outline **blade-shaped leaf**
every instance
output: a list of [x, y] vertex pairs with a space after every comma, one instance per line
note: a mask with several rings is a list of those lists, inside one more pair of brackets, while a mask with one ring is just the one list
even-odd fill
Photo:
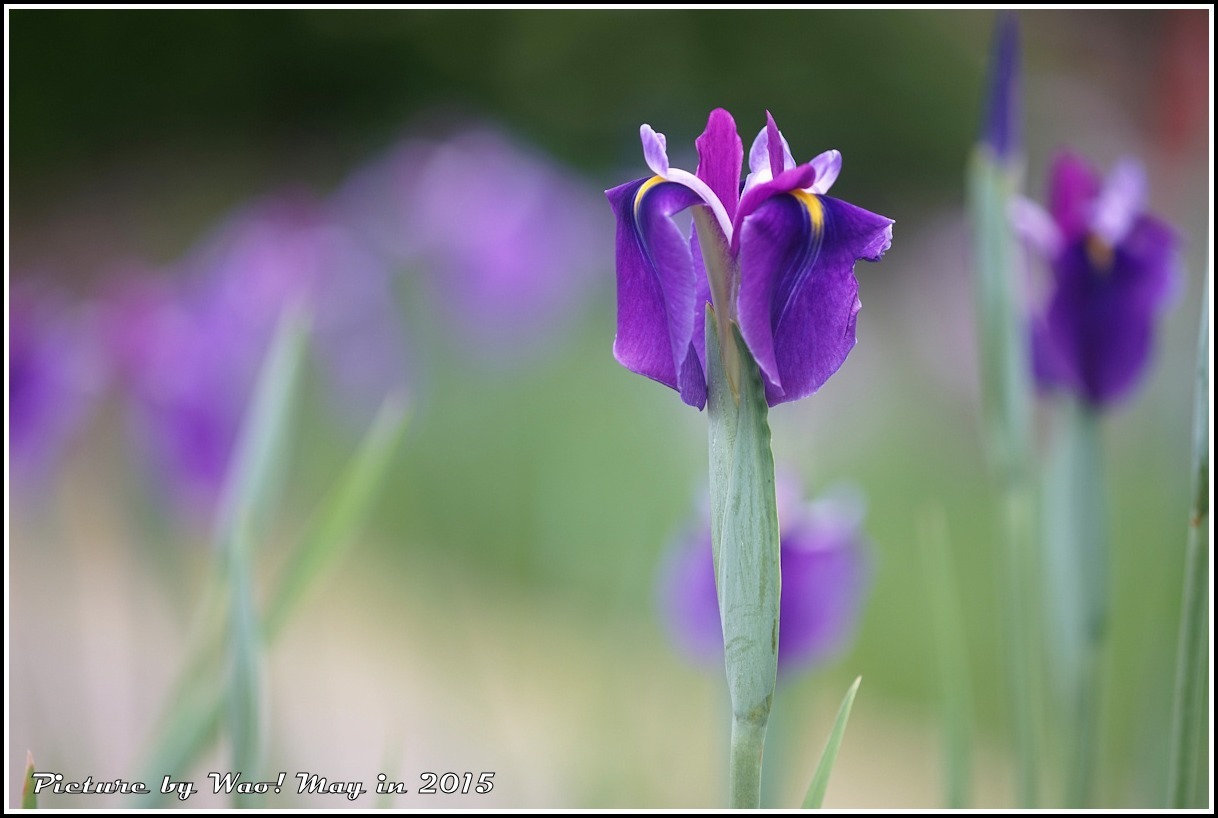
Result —
[[34, 789], [34, 783], [33, 776], [35, 772], [35, 767], [32, 752], [27, 751], [27, 762], [22, 791], [22, 796], [21, 805], [23, 809], [38, 809], [37, 796]]
[[826, 744], [802, 805], [804, 809], [820, 809], [826, 793], [830, 776], [842, 741], [855, 697], [861, 682], [861, 676], [856, 679], [847, 692], [839, 708], [833, 729]]
[[326, 499], [303, 541], [295, 551], [283, 573], [274, 595], [267, 615], [265, 628], [268, 640], [277, 634], [303, 593], [320, 576], [339, 561], [353, 541], [368, 512], [401, 440], [406, 424], [405, 402], [401, 396], [394, 395], [386, 399], [353, 459]]
[[258, 525], [276, 492], [295, 403], [294, 398], [306, 344], [306, 322], [299, 313], [289, 310], [280, 320], [270, 349], [262, 365], [252, 398], [243, 421], [218, 512], [215, 536], [220, 548], [230, 550], [246, 538], [237, 536], [239, 527]]
[[[355, 454], [320, 505], [321, 511], [306, 531], [272, 596], [269, 612], [262, 624], [262, 639], [267, 645], [273, 641], [305, 592], [342, 558], [363, 522], [401, 440], [406, 422], [403, 400], [391, 396], [382, 407]], [[200, 674], [185, 677], [176, 689], [175, 705], [146, 765], [150, 773], [146, 778], [157, 778], [156, 770], [184, 771], [216, 740], [225, 708], [225, 698], [216, 693], [214, 674], [207, 673], [207, 663], [191, 662], [190, 667], [199, 669]], [[218, 659], [220, 652], [218, 644], [210, 644], [202, 654]]]

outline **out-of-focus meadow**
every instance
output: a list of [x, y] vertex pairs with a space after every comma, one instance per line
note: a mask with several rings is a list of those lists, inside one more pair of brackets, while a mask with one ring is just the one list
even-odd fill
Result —
[[[288, 777], [266, 806], [376, 806], [376, 796], [296, 795], [297, 771], [374, 786], [379, 772], [411, 788], [388, 803], [403, 807], [716, 807], [725, 801], [728, 720], [722, 667], [692, 663], [671, 642], [659, 576], [706, 492], [706, 417], [614, 361], [614, 217], [601, 191], [647, 174], [637, 134], [644, 121], [666, 134], [673, 166], [694, 167], [693, 142], [714, 106], [732, 111], [747, 145], [771, 110], [800, 162], [837, 147], [844, 167], [832, 194], [895, 219], [893, 246], [879, 265], [860, 264], [859, 345], [816, 396], [772, 410], [774, 458], [814, 496], [845, 482], [865, 498], [871, 582], [851, 639], [827, 660], [781, 681], [766, 760], [766, 806], [798, 804], [849, 681], [864, 678], [825, 804], [834, 807], [932, 807], [943, 802], [942, 732], [924, 534], [943, 521], [958, 585], [973, 717], [972, 805], [1009, 806], [1012, 795], [998, 620], [998, 522], [983, 455], [963, 170], [977, 131], [993, 13], [766, 11], [9, 11], [9, 260], [8, 805], [17, 805], [27, 748], [41, 769], [97, 780], [137, 777], [200, 615], [203, 589], [218, 555], [209, 538], [226, 455], [281, 303], [304, 302], [313, 329], [282, 490], [272, 505], [254, 574], [261, 600], [385, 394], [399, 389], [409, 407], [406, 434], [349, 557], [311, 591], [265, 653], [265, 778]], [[1098, 806], [1158, 806], [1164, 779], [1188, 502], [1194, 354], [1209, 232], [1209, 13], [1021, 12], [1026, 190], [1042, 201], [1053, 152], [1068, 145], [1104, 170], [1129, 153], [1147, 164], [1151, 209], [1184, 235], [1185, 282], [1158, 329], [1153, 370], [1135, 397], [1103, 421], [1113, 545], [1111, 641], [1104, 662]], [[417, 795], [421, 772], [496, 773], [490, 795]], [[205, 773], [235, 769], [224, 739], [184, 775], [204, 790], [186, 805], [224, 804]], [[119, 797], [46, 795], [44, 807], [128, 804]], [[17, 373], [17, 324], [25, 320], [36, 339]], [[18, 407], [18, 378], [50, 385]], [[1030, 264], [1028, 281], [1039, 289], [1046, 271]], [[34, 442], [16, 439], [28, 419]]]

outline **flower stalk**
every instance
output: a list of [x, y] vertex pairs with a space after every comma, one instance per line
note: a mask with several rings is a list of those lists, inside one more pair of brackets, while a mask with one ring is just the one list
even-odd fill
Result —
[[969, 191], [974, 241], [987, 454], [1004, 508], [1000, 597], [1016, 763], [1016, 801], [1021, 808], [1036, 808], [1038, 785], [1038, 748], [1030, 658], [1032, 641], [1028, 620], [1028, 581], [1032, 573], [1032, 500], [1028, 480], [1027, 449], [1031, 389], [1025, 336], [1021, 328], [1023, 307], [1016, 291], [1016, 240], [1007, 220], [1008, 205], [1016, 190], [1015, 172], [983, 144], [975, 151], [969, 170]]
[[981, 358], [986, 456], [1004, 510], [999, 591], [1016, 768], [1016, 804], [1022, 808], [1036, 808], [1039, 787], [1036, 691], [1032, 674], [1033, 628], [1028, 618], [1033, 606], [1030, 581], [1034, 571], [1034, 510], [1028, 458], [1031, 397], [1032, 393], [1016, 240], [1009, 221], [1009, 210], [1017, 192], [1022, 162], [1018, 134], [1018, 30], [1014, 15], [1000, 15], [995, 31], [982, 132], [968, 167], [969, 210], [973, 235], [979, 344]]
[[1099, 416], [1093, 407], [1071, 399], [1058, 403], [1060, 425], [1046, 473], [1043, 506], [1045, 523], [1046, 575], [1055, 625], [1051, 645], [1055, 651], [1052, 666], [1058, 669], [1057, 684], [1062, 723], [1069, 726], [1070, 738], [1066, 804], [1073, 808], [1086, 808], [1090, 803], [1096, 760], [1102, 681], [1102, 659], [1107, 627], [1109, 546]]
[[708, 403], [712, 537], [717, 592], [723, 630], [725, 665], [733, 712], [729, 769], [729, 807], [759, 809], [764, 741], [777, 678], [780, 599], [780, 547], [773, 462], [764, 387], [756, 364], [748, 353], [736, 327], [730, 328], [740, 370], [738, 397], [730, 387], [725, 368], [726, 356], [720, 353], [718, 319], [708, 307], [706, 322], [708, 373]]

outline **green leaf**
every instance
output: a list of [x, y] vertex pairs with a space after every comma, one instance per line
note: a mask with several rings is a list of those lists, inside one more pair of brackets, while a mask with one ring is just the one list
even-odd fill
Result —
[[[404, 402], [395, 395], [385, 401], [355, 454], [321, 504], [319, 514], [309, 526], [274, 591], [269, 611], [262, 624], [262, 641], [271, 644], [306, 591], [339, 562], [362, 525], [405, 430]], [[146, 781], [167, 772], [185, 771], [218, 736], [227, 699], [217, 693], [216, 678], [209, 664], [197, 658], [187, 665], [197, 672], [183, 676], [175, 690], [173, 707], [159, 740], [148, 757]], [[221, 654], [218, 644], [207, 644], [197, 655], [218, 660]], [[248, 627], [240, 639], [247, 639]]]
[[38, 809], [37, 796], [34, 790], [34, 783], [33, 776], [35, 772], [35, 767], [32, 752], [27, 751], [27, 762], [22, 791], [21, 805], [22, 809]]
[[401, 440], [406, 424], [405, 403], [403, 397], [394, 395], [385, 401], [351, 462], [338, 480], [284, 571], [273, 596], [266, 620], [266, 632], [268, 639], [277, 634], [308, 587], [329, 569], [336, 565], [346, 553], [363, 523]]
[[[273, 342], [258, 377], [251, 403], [245, 416], [222, 500], [216, 532], [220, 551], [225, 557], [228, 598], [228, 727], [233, 746], [233, 765], [235, 770], [251, 778], [257, 776], [262, 754], [262, 685], [261, 676], [262, 636], [254, 601], [254, 528], [268, 514], [270, 502], [278, 490], [304, 352], [306, 332], [303, 319], [292, 309], [281, 316]], [[247, 806], [250, 797], [234, 792], [234, 806]]]
[[280, 319], [272, 345], [260, 371], [253, 396], [243, 421], [218, 512], [215, 536], [219, 546], [227, 551], [249, 542], [249, 538], [238, 534], [238, 530], [247, 526], [254, 528], [266, 514], [279, 485], [297, 385], [305, 348], [306, 334], [305, 321], [299, 313], [290, 310]]
[[[726, 671], [733, 712], [730, 800], [734, 808], [759, 806], [761, 765], [765, 731], [776, 685], [780, 588], [779, 532], [776, 507], [774, 468], [767, 417], [768, 409], [759, 370], [734, 323], [730, 329], [736, 355], [723, 356], [719, 343], [720, 330], [714, 312], [708, 306], [706, 326], [712, 537], [717, 591], [724, 637]], [[735, 379], [726, 374], [724, 361], [738, 368]], [[738, 384], [739, 396], [733, 394], [732, 383]]]
[[1207, 534], [1209, 511], [1209, 399], [1208, 341], [1210, 332], [1209, 305], [1209, 279], [1203, 300], [1196, 362], [1193, 447], [1191, 473], [1193, 498], [1185, 554], [1185, 571], [1169, 749], [1168, 808], [1179, 809], [1205, 805], [1205, 797], [1196, 795], [1198, 790], [1204, 790], [1206, 763], [1205, 723], [1206, 693], [1209, 688], [1207, 653], [1208, 641], [1210, 550]]
[[924, 584], [927, 608], [930, 612], [937, 657], [937, 683], [943, 726], [945, 769], [945, 806], [949, 809], [961, 809], [967, 806], [970, 775], [970, 761], [969, 750], [972, 695], [963, 629], [959, 585], [950, 554], [945, 516], [941, 505], [923, 517], [919, 530], [923, 559]]
[[861, 682], [861, 676], [856, 679], [847, 692], [839, 708], [833, 729], [823, 751], [803, 803], [803, 809], [820, 809], [823, 803], [832, 769], [842, 741], [855, 697]]

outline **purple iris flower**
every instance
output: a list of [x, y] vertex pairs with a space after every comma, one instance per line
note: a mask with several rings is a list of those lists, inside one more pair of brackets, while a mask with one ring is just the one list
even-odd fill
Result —
[[[669, 166], [664, 136], [645, 124], [640, 128], [645, 159], [653, 174], [606, 191], [617, 218], [616, 246], [618, 326], [613, 353], [625, 367], [676, 389], [686, 403], [702, 409], [706, 401], [705, 303], [713, 304], [723, 333], [735, 322], [761, 371], [770, 406], [813, 394], [841, 365], [855, 343], [856, 318], [860, 305], [854, 267], [856, 260], [877, 261], [891, 244], [891, 220], [826, 195], [841, 170], [841, 154], [826, 152], [799, 166], [770, 114], [749, 151], [750, 174], [740, 187], [743, 147], [730, 113], [716, 108], [697, 144], [699, 159], [696, 175]], [[688, 241], [674, 216], [694, 207], [696, 227]]]
[[35, 482], [46, 476], [86, 414], [102, 378], [101, 361], [92, 353], [88, 330], [80, 315], [69, 310], [55, 296], [29, 284], [13, 283], [9, 308], [9, 446], [14, 478]]
[[1057, 158], [1052, 169], [1049, 212], [1026, 200], [1017, 200], [1013, 214], [1017, 229], [1052, 269], [1052, 288], [1042, 314], [1032, 317], [1032, 354], [1035, 379], [1043, 390], [1068, 390], [1096, 409], [1105, 407], [1128, 395], [1141, 377], [1150, 357], [1155, 317], [1169, 299], [1179, 279], [1178, 237], [1168, 225], [1144, 212], [1147, 182], [1142, 167], [1135, 160], [1123, 159], [1103, 182], [1081, 158], [1065, 153]]
[[319, 201], [294, 193], [260, 202], [227, 221], [170, 275], [131, 277], [109, 301], [109, 344], [132, 400], [132, 428], [144, 459], [186, 512], [206, 518], [223, 490], [238, 434], [261, 364], [283, 311], [294, 306], [304, 309], [312, 329], [310, 345], [320, 361], [328, 399], [355, 426], [366, 423], [389, 391], [403, 388], [406, 370], [404, 341], [387, 274], [377, 257], [367, 252], [350, 231], [335, 222]]
[[[854, 630], [870, 578], [866, 541], [861, 531], [864, 504], [856, 493], [839, 490], [807, 504], [802, 499], [798, 482], [780, 477], [777, 485], [781, 543], [780, 550], [782, 585], [779, 632], [779, 671], [787, 674], [820, 663], [844, 647]], [[722, 660], [723, 639], [716, 591], [708, 510], [703, 510], [702, 519], [669, 556], [660, 579], [661, 604], [670, 633], [682, 651], [695, 659], [709, 664]]]
[[243, 409], [253, 384], [260, 347], [252, 346], [250, 336], [214, 302], [198, 291], [197, 282], [184, 282], [165, 275], [139, 274], [122, 279], [108, 299], [106, 314], [108, 345], [130, 403], [129, 425], [138, 456], [153, 478], [153, 486], [175, 502], [179, 509], [198, 519], [207, 519], [219, 499], [237, 437]]
[[459, 131], [438, 142], [420, 139], [403, 142], [383, 158], [356, 173], [335, 197], [342, 211], [385, 255], [422, 273], [421, 277], [455, 335], [477, 355], [495, 360], [531, 352], [553, 338], [555, 331], [572, 322], [576, 306], [585, 299], [598, 272], [598, 261], [608, 249], [595, 194], [582, 182], [543, 157], [525, 149], [494, 128], [486, 126]]

